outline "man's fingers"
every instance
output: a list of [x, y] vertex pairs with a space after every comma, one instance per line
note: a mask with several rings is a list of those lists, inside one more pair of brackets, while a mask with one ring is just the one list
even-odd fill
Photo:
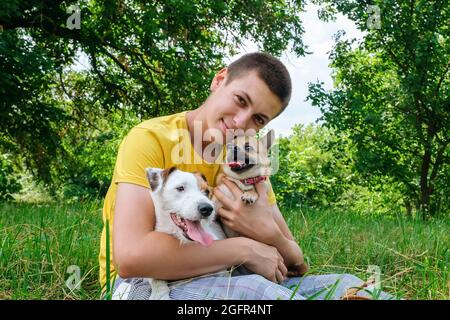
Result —
[[287, 276], [287, 272], [288, 272], [287, 268], [284, 263], [280, 263], [279, 265], [279, 269], [281, 272], [284, 278], [285, 277]]
[[236, 199], [240, 199], [242, 192], [236, 184], [228, 179], [229, 178], [226, 178], [222, 180], [222, 181], [230, 190]]
[[277, 269], [276, 272], [276, 282], [279, 283], [283, 282], [284, 281], [284, 277], [279, 269]]
[[267, 191], [266, 184], [263, 182], [259, 182], [255, 184], [255, 188], [259, 196], [259, 198], [267, 198]]
[[225, 220], [226, 221], [230, 221], [231, 216], [231, 212], [227, 210], [222, 207], [218, 209], [217, 212], [221, 218]]
[[226, 207], [231, 208], [233, 203], [233, 200], [226, 196], [218, 187], [214, 188], [214, 194], [219, 201]]

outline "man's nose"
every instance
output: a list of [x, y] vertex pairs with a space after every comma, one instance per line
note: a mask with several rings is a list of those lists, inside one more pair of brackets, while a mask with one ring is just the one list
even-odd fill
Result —
[[233, 119], [234, 122], [237, 129], [246, 129], [250, 119], [251, 119], [251, 110], [247, 109], [248, 110], [241, 110], [237, 113]]

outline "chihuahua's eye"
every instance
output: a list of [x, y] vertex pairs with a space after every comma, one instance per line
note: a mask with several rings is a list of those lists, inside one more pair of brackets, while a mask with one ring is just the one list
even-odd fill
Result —
[[204, 192], [205, 194], [205, 195], [209, 197], [210, 193], [211, 192], [207, 189], [206, 188]]
[[183, 192], [185, 188], [183, 187], [185, 186], [179, 186], [175, 189], [178, 190], [176, 191]]

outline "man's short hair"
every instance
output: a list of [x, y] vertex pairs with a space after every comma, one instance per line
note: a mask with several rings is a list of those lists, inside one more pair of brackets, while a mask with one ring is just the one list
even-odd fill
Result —
[[251, 53], [243, 56], [231, 63], [228, 67], [228, 75], [226, 84], [230, 83], [231, 81], [244, 75], [251, 71], [256, 71], [258, 75], [267, 85], [272, 92], [279, 98], [282, 103], [282, 112], [288, 104], [291, 96], [292, 87], [291, 80], [288, 70], [281, 61], [267, 53]]

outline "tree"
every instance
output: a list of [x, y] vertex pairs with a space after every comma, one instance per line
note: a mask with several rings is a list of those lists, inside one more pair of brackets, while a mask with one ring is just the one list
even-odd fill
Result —
[[[304, 5], [301, 0], [267, 2], [259, 0], [216, 1], [206, 0], [184, 1], [175, 0], [157, 1], [97, 0], [92, 1], [34, 0], [0, 1], [0, 115], [1, 119], [0, 140], [2, 150], [24, 155], [30, 167], [35, 168], [38, 176], [49, 179], [54, 159], [65, 154], [61, 146], [61, 137], [73, 123], [85, 121], [92, 126], [101, 115], [119, 110], [133, 114], [140, 119], [184, 110], [198, 106], [207, 97], [209, 80], [223, 64], [224, 57], [233, 55], [247, 38], [256, 41], [262, 50], [279, 56], [288, 46], [298, 55], [304, 54], [304, 46], [301, 40], [303, 30], [298, 14]], [[77, 77], [69, 69], [80, 54], [89, 56], [90, 67], [88, 71]], [[80, 19], [80, 29], [71, 23], [72, 17]], [[78, 93], [74, 104], [73, 91]]]
[[[443, 0], [428, 1], [422, 0], [349, 1], [321, 0], [316, 2], [326, 6], [322, 18], [327, 19], [335, 12], [341, 12], [356, 23], [359, 29], [365, 32], [364, 39], [359, 43], [354, 40], [342, 40], [342, 32], [336, 36], [336, 44], [330, 56], [334, 72], [335, 88], [330, 91], [324, 90], [321, 83], [310, 84], [309, 98], [313, 104], [320, 107], [327, 125], [347, 134], [357, 146], [357, 165], [360, 171], [371, 177], [390, 177], [402, 184], [406, 207], [411, 208], [412, 203], [426, 215], [438, 211], [441, 204], [449, 202], [450, 124], [450, 23], [450, 2]], [[379, 28], [372, 25], [373, 15], [379, 9], [381, 21]]]

